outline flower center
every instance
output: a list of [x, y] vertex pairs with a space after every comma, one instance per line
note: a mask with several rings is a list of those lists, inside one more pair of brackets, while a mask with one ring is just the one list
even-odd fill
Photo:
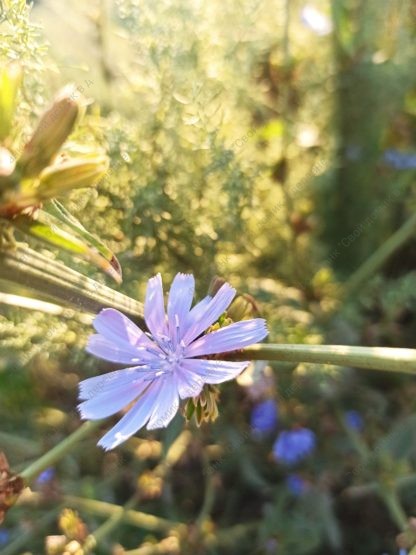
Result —
[[169, 354], [166, 358], [166, 363], [173, 365], [175, 365], [181, 361], [182, 360], [182, 356], [181, 356], [176, 353], [171, 353], [173, 354]]

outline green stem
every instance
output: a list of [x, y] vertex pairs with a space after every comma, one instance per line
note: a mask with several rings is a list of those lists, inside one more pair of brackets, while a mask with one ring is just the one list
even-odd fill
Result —
[[208, 456], [204, 453], [203, 465], [205, 472], [206, 477], [204, 498], [200, 513], [196, 521], [196, 525], [201, 531], [205, 523], [209, 519], [215, 500], [215, 489], [213, 475], [209, 471], [209, 460]]
[[388, 509], [391, 516], [398, 527], [402, 531], [406, 530], [408, 526], [408, 519], [403, 509], [395, 489], [386, 487], [380, 486], [379, 492], [385, 503]]
[[[373, 494], [378, 491], [379, 485], [377, 482], [371, 482], [366, 484], [355, 486], [351, 486], [346, 489], [345, 492], [348, 496], [355, 497], [361, 497], [367, 495]], [[410, 489], [414, 489], [416, 485], [416, 474], [412, 474], [398, 478], [393, 483], [394, 487], [400, 492], [403, 491], [407, 491]]]
[[103, 308], [111, 307], [121, 311], [138, 323], [143, 325], [143, 308], [142, 304], [92, 279], [85, 276], [61, 263], [37, 253], [21, 244], [17, 244], [16, 248], [0, 252], [0, 278], [9, 281], [14, 284], [18, 284], [43, 296], [47, 296], [60, 304], [88, 312], [96, 313]]
[[72, 449], [74, 445], [89, 435], [99, 427], [102, 421], [98, 420], [99, 421], [88, 421], [83, 424], [74, 432], [68, 436], [62, 441], [45, 454], [28, 466], [20, 475], [28, 486], [42, 471], [43, 471], [58, 461], [68, 452]]
[[119, 508], [119, 510], [109, 517], [107, 521], [102, 524], [96, 531], [88, 536], [85, 541], [83, 545], [83, 555], [86, 555], [92, 550], [119, 524], [120, 524], [125, 517], [126, 512], [134, 506], [137, 502], [137, 495], [135, 494], [124, 506]]
[[[128, 509], [122, 513], [122, 520], [127, 523], [146, 530], [154, 531], [167, 532], [173, 528], [181, 525], [181, 523], [172, 521], [134, 510]], [[98, 516], [107, 516], [111, 517], [115, 515], [119, 515], [124, 507], [106, 502], [69, 495], [64, 498], [65, 504], [71, 506]]]
[[377, 271], [381, 269], [390, 256], [393, 254], [409, 240], [413, 237], [416, 231], [416, 212], [390, 237], [362, 264], [353, 274], [348, 280], [344, 287], [342, 297], [349, 297], [360, 289]]
[[222, 356], [230, 360], [265, 360], [298, 363], [307, 363], [328, 364], [368, 369], [392, 371], [416, 374], [416, 350], [410, 349], [379, 347], [365, 347], [330, 345], [304, 345], [282, 344], [257, 344], [237, 352]]

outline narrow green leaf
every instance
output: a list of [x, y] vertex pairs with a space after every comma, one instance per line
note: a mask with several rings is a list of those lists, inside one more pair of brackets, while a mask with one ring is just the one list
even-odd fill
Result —
[[121, 282], [122, 276], [122, 270], [119, 261], [109, 248], [99, 239], [86, 230], [84, 226], [58, 201], [54, 198], [47, 206], [48, 211], [61, 222], [85, 240], [89, 244], [97, 250], [110, 264], [118, 275]]
[[21, 215], [13, 219], [11, 222], [15, 227], [24, 233], [85, 259], [92, 263], [112, 277], [118, 283], [122, 282], [120, 273], [116, 271], [111, 263], [97, 251], [96, 247], [91, 247], [74, 235], [62, 229], [59, 220], [42, 210], [39, 210], [36, 215], [36, 220], [30, 216], [26, 215]]

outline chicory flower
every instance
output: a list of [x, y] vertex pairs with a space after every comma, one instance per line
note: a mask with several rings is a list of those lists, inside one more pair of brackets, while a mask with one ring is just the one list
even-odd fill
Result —
[[160, 273], [149, 280], [144, 305], [144, 317], [149, 333], [144, 332], [118, 310], [104, 308], [95, 319], [93, 324], [97, 333], [90, 337], [87, 348], [89, 353], [105, 360], [130, 366], [123, 369], [83, 380], [79, 385], [81, 403], [78, 407], [82, 418], [94, 420], [109, 417], [134, 402], [130, 409], [121, 419], [97, 444], [107, 450], [115, 448], [145, 426], [149, 430], [167, 426], [178, 411], [180, 400], [199, 396], [205, 384], [218, 384], [235, 378], [248, 366], [249, 361], [232, 361], [209, 359], [210, 356], [237, 350], [262, 340], [267, 334], [266, 322], [260, 318], [235, 322], [214, 331], [208, 330], [228, 308], [236, 294], [235, 289], [225, 282], [214, 296], [208, 296], [191, 308], [195, 287], [194, 276], [180, 273], [173, 280], [165, 312], [162, 282]]

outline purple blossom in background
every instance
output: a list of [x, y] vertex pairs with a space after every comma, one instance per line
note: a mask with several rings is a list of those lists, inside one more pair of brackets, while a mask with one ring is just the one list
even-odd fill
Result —
[[354, 410], [350, 410], [346, 412], [344, 416], [345, 420], [347, 426], [354, 430], [358, 432], [361, 432], [364, 426], [364, 422], [362, 417], [360, 413], [358, 411]]
[[134, 401], [134, 405], [121, 419], [97, 444], [107, 450], [114, 448], [126, 440], [145, 425], [148, 430], [167, 426], [177, 412], [180, 399], [198, 396], [205, 384], [217, 384], [235, 378], [248, 366], [249, 362], [212, 360], [198, 358], [237, 350], [262, 340], [267, 334], [266, 321], [260, 318], [236, 322], [212, 332], [204, 334], [228, 308], [236, 293], [235, 289], [225, 282], [214, 297], [208, 296], [191, 308], [195, 287], [194, 276], [178, 273], [172, 283], [165, 312], [162, 282], [160, 273], [148, 281], [144, 307], [144, 318], [150, 333], [145, 333], [124, 315], [113, 309], [103, 309], [95, 319], [93, 325], [98, 333], [90, 337], [87, 348], [89, 353], [105, 360], [130, 366], [104, 375], [86, 379], [79, 384], [81, 402], [78, 407], [82, 418], [95, 420], [113, 415]]
[[276, 426], [278, 417], [278, 412], [276, 403], [273, 399], [269, 399], [256, 404], [253, 408], [251, 414], [251, 427], [254, 434], [259, 435], [266, 434], [274, 430]]
[[308, 489], [308, 485], [306, 481], [302, 477], [297, 474], [289, 474], [286, 479], [286, 485], [290, 492], [296, 497], [300, 496]]
[[282, 431], [279, 435], [273, 446], [273, 454], [276, 461], [292, 465], [298, 462], [304, 458], [314, 450], [316, 443], [316, 437], [314, 432], [307, 428], [300, 428], [290, 431]]
[[36, 480], [36, 484], [39, 486], [44, 485], [53, 479], [55, 475], [55, 471], [54, 468], [50, 467], [45, 470], [38, 476]]
[[401, 170], [416, 169], [416, 154], [409, 152], [401, 152], [393, 149], [389, 149], [384, 152], [383, 157], [383, 161], [389, 166], [397, 170]]
[[10, 532], [6, 529], [0, 529], [0, 546], [6, 545], [9, 542], [10, 538]]

